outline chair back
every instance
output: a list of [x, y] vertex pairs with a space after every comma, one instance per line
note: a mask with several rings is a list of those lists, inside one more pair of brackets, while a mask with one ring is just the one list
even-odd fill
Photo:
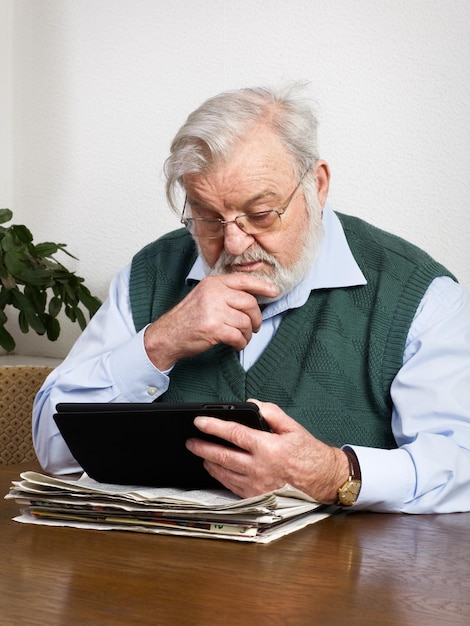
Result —
[[45, 379], [54, 368], [45, 366], [8, 365], [0, 367], [0, 464], [4, 465], [36, 460], [32, 439], [32, 408], [35, 397]]

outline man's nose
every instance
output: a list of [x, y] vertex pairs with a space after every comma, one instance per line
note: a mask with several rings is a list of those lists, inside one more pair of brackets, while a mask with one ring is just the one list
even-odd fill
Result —
[[225, 225], [224, 230], [224, 250], [229, 254], [236, 256], [244, 253], [252, 244], [254, 240], [253, 236], [249, 235], [239, 228], [235, 222], [232, 222]]

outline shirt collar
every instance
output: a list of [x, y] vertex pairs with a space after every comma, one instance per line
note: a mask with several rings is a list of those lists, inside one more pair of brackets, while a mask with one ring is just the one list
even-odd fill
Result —
[[[266, 306], [263, 312], [263, 319], [268, 318], [291, 309], [303, 306], [307, 300], [312, 290], [338, 288], [363, 285], [367, 282], [355, 259], [349, 246], [342, 226], [339, 219], [331, 208], [327, 204], [323, 211], [323, 220], [324, 233], [317, 256], [311, 268], [302, 281], [280, 299]], [[186, 278], [186, 282], [202, 280], [206, 275], [204, 264], [199, 255]]]

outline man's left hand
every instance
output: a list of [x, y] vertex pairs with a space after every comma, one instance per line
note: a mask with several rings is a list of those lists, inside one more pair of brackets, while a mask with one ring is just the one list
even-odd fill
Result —
[[338, 489], [349, 477], [349, 466], [347, 457], [340, 449], [329, 446], [317, 439], [275, 404], [250, 400], [258, 405], [261, 413], [273, 432], [259, 431], [235, 422], [202, 416], [195, 418], [195, 424], [201, 432], [219, 437], [234, 444], [237, 448], [232, 448], [195, 438], [189, 439], [186, 444], [190, 451], [204, 459], [204, 466], [211, 476], [219, 481], [227, 488], [241, 497], [246, 498], [280, 488], [287, 483], [325, 504], [331, 504], [336, 501]]

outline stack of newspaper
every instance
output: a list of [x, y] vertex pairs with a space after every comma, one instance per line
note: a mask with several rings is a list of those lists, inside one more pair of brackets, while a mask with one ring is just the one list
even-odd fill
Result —
[[77, 480], [60, 479], [34, 472], [21, 473], [21, 480], [14, 481], [6, 498], [15, 500], [23, 507], [20, 516], [13, 518], [18, 522], [36, 524], [104, 530], [124, 530], [140, 532], [226, 539], [249, 542], [267, 543], [318, 521], [331, 514], [334, 509], [325, 507], [303, 493], [287, 485], [282, 489], [251, 498], [242, 499], [227, 490], [186, 490], [171, 488], [154, 488], [98, 483], [85, 474]]

